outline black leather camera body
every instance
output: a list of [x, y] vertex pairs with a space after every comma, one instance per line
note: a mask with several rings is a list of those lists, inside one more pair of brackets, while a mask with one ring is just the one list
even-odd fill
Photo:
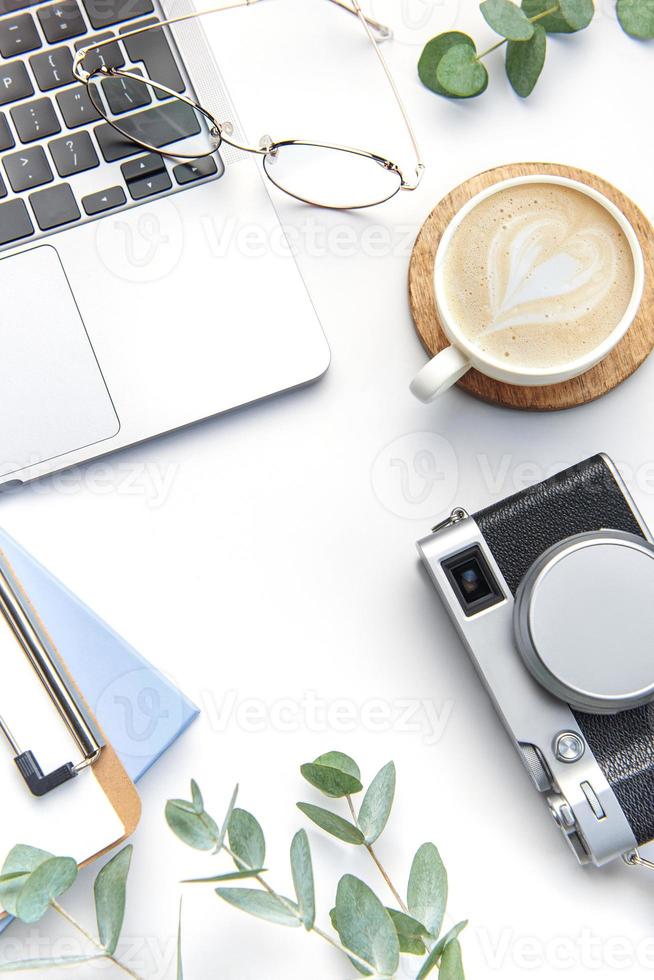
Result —
[[581, 863], [603, 864], [618, 857], [633, 855], [637, 847], [654, 838], [654, 547], [650, 533], [610, 458], [599, 454], [471, 516], [459, 507], [418, 544], [419, 553], [511, 736], [537, 789], [546, 796], [550, 811]]

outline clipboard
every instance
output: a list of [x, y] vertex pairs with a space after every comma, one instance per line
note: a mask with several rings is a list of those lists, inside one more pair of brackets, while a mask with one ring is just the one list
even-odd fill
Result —
[[[0, 829], [0, 864], [14, 845], [22, 842], [54, 853], [73, 856], [82, 867], [131, 836], [139, 821], [141, 806], [136, 788], [89, 708], [4, 553], [0, 549], [0, 659], [4, 673], [0, 694], [0, 796], [9, 802]], [[0, 921], [7, 916], [0, 908]]]

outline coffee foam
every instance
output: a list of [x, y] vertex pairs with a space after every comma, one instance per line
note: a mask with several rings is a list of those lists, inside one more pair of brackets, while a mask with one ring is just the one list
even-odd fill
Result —
[[459, 328], [481, 352], [518, 369], [560, 366], [583, 357], [604, 341], [622, 319], [632, 297], [635, 271], [632, 252], [621, 226], [601, 204], [580, 191], [563, 185], [534, 183], [514, 186], [500, 191], [475, 206], [456, 229], [444, 259], [444, 279], [449, 309]]

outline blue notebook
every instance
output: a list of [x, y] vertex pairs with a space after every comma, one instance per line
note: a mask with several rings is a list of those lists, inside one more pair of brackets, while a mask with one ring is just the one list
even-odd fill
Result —
[[[132, 779], [137, 782], [198, 715], [199, 711], [180, 691], [8, 535], [0, 528], [0, 545], [90, 708]], [[0, 923], [1, 932], [10, 919]]]

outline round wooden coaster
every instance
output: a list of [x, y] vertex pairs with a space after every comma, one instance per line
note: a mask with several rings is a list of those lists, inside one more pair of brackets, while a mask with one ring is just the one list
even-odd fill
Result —
[[449, 344], [436, 313], [433, 280], [434, 261], [441, 235], [458, 210], [471, 198], [486, 187], [511, 177], [534, 174], [554, 174], [581, 181], [597, 189], [618, 206], [630, 221], [639, 238], [645, 261], [645, 291], [637, 317], [622, 341], [605, 360], [581, 376], [557, 385], [534, 387], [516, 386], [493, 380], [472, 369], [458, 382], [459, 386], [483, 400], [508, 407], [535, 410], [557, 410], [572, 407], [594, 400], [612, 389], [631, 375], [642, 363], [654, 348], [654, 231], [649, 221], [634, 202], [613, 186], [596, 175], [576, 168], [557, 164], [524, 163], [501, 166], [474, 176], [453, 190], [434, 208], [420, 231], [414, 247], [409, 270], [409, 295], [412, 314], [420, 340], [431, 357]]

